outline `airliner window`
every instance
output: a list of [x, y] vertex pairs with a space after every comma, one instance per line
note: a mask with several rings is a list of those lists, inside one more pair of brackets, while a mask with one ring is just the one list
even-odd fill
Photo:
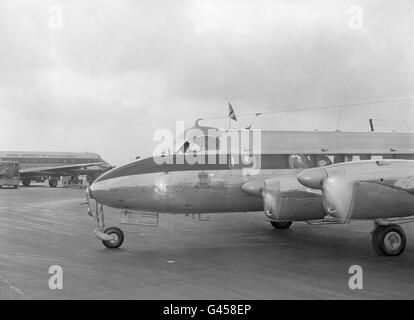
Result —
[[332, 161], [326, 156], [322, 156], [318, 155], [320, 156], [316, 156], [316, 167], [323, 167], [329, 165], [333, 164], [332, 163]]
[[197, 143], [193, 143], [192, 145], [191, 143], [190, 150], [192, 152], [196, 152], [194, 153], [201, 151], [202, 149]]
[[349, 162], [353, 160], [353, 155], [335, 155], [334, 158], [334, 163], [338, 163]]
[[208, 136], [198, 136], [200, 137], [195, 137], [191, 140], [194, 141], [191, 143], [187, 141], [178, 149], [177, 154], [180, 154], [189, 152], [194, 152], [194, 153], [206, 151], [211, 151], [218, 150], [220, 145], [220, 140], [218, 137]]
[[212, 136], [200, 136], [194, 138], [194, 143], [198, 145], [200, 149], [199, 151], [211, 151], [218, 150], [219, 148], [220, 139], [218, 137]]
[[228, 156], [228, 162], [230, 166], [231, 169], [235, 169], [252, 168], [254, 165], [254, 160], [252, 155], [244, 154], [246, 155], [235, 154], [231, 154], [229, 155]]
[[179, 154], [183, 154], [187, 152], [189, 148], [190, 144], [187, 140], [177, 151], [176, 153]]
[[191, 151], [196, 152], [205, 151], [207, 148], [207, 141], [206, 136], [198, 136], [200, 137], [195, 137], [193, 138], [193, 142], [191, 145]]
[[289, 155], [289, 167], [292, 169], [305, 169], [313, 167], [313, 163], [314, 163], [313, 159], [311, 155], [297, 154], [291, 154], [293, 155]]
[[220, 144], [220, 138], [218, 137], [210, 136], [206, 136], [207, 146], [207, 150], [219, 150]]

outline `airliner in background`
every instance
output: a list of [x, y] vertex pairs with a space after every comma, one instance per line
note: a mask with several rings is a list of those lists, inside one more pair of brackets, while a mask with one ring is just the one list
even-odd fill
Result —
[[20, 170], [20, 178], [24, 186], [29, 186], [31, 181], [42, 182], [48, 179], [50, 187], [56, 187], [61, 176], [73, 176], [86, 175], [89, 182], [91, 182], [97, 177], [112, 167], [96, 153], [54, 152], [15, 151], [0, 151], [0, 161], [15, 161], [19, 163]]

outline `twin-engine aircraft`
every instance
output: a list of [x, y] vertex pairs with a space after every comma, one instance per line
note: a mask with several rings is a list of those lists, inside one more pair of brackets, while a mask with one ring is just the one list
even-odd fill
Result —
[[372, 244], [376, 252], [381, 255], [397, 256], [403, 252], [406, 244], [406, 236], [399, 224], [414, 221], [414, 156], [414, 133], [347, 132], [238, 130], [227, 130], [197, 126], [193, 127], [185, 132], [184, 139], [173, 152], [134, 161], [113, 169], [98, 177], [86, 191], [89, 214], [97, 224], [95, 234], [107, 248], [119, 248], [124, 240], [124, 233], [118, 228], [112, 227], [105, 230], [103, 206], [107, 206], [122, 209], [121, 222], [139, 224], [135, 216], [153, 214], [158, 219], [158, 213], [190, 214], [264, 211], [266, 218], [275, 229], [288, 229], [295, 220], [316, 224], [348, 223], [354, 219], [373, 220], [375, 228], [372, 237]]

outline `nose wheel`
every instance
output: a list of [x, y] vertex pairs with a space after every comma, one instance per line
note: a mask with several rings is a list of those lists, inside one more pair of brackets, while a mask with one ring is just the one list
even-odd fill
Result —
[[95, 234], [98, 239], [101, 240], [105, 247], [112, 249], [119, 248], [123, 244], [124, 240], [124, 234], [122, 230], [116, 227], [112, 227], [105, 229], [103, 204], [101, 204], [95, 201], [95, 208], [93, 208], [90, 188], [88, 187], [86, 190], [86, 197], [88, 208], [87, 212], [89, 216], [93, 219], [96, 224]]
[[375, 228], [372, 234], [372, 245], [377, 254], [387, 256], [397, 256], [401, 254], [404, 250], [406, 246], [406, 236], [404, 230], [398, 225], [392, 225], [384, 226], [380, 225]]
[[104, 233], [112, 237], [114, 239], [110, 240], [105, 240], [101, 242], [108, 248], [113, 249], [118, 248], [123, 244], [124, 240], [124, 234], [122, 230], [118, 228], [114, 227], [110, 227], [105, 230]]

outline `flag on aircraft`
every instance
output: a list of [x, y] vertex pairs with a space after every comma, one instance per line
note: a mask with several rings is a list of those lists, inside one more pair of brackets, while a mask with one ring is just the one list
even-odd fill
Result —
[[237, 117], [236, 116], [233, 108], [230, 102], [229, 105], [229, 118], [235, 121], [237, 121]]

